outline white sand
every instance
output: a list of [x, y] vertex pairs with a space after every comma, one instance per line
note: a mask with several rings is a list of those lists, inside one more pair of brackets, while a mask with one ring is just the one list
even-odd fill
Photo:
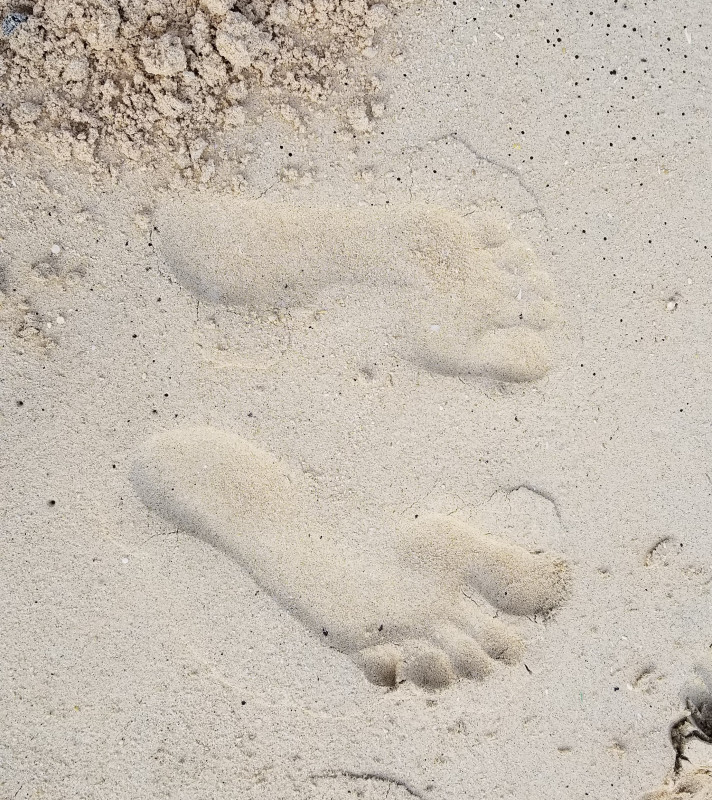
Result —
[[[111, 34], [112, 4], [86, 3], [87, 13], [37, 56], [29, 33], [22, 41], [30, 66], [0, 37], [0, 77], [13, 92], [0, 98], [0, 436], [0, 593], [0, 797], [17, 798], [489, 798], [712, 798], [711, 635], [710, 274], [709, 11], [705, 2], [404, 4], [384, 11], [342, 7], [281, 23], [282, 6], [253, 12], [257, 40], [224, 24], [224, 51], [249, 56], [249, 66], [224, 65], [225, 81], [195, 83], [195, 103], [173, 130], [159, 100], [199, 44], [155, 20], [145, 54], [141, 112], [111, 114], [112, 104], [85, 105], [100, 122], [76, 122], [83, 95], [123, 59], [138, 59], [145, 31]], [[289, 39], [289, 25], [314, 26], [314, 46], [339, 23], [342, 32], [322, 66], [335, 85], [319, 108], [307, 97], [319, 71]], [[211, 59], [226, 9], [216, 0], [208, 9], [200, 59]], [[257, 63], [277, 47], [277, 86], [266, 85]], [[191, 32], [197, 4], [165, 4]], [[52, 100], [70, 61], [74, 100]], [[669, 729], [676, 722], [685, 761], [676, 758]], [[226, 122], [229, 97], [242, 124]], [[124, 131], [140, 127], [133, 150]]]

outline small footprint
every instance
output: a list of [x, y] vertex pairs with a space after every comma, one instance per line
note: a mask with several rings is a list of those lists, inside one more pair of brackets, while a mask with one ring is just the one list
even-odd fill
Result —
[[65, 321], [62, 310], [67, 304], [64, 295], [70, 287], [76, 284], [83, 274], [82, 270], [75, 267], [69, 269], [60, 258], [51, 253], [47, 258], [32, 264], [25, 263], [19, 259], [3, 259], [0, 263], [0, 348], [7, 347], [13, 352], [39, 357], [49, 355], [60, 339], [59, 334]]
[[333, 530], [324, 520], [307, 477], [239, 437], [210, 427], [181, 429], [157, 435], [141, 446], [131, 478], [144, 503], [174, 524], [208, 542], [235, 560], [252, 578], [326, 644], [352, 657], [372, 683], [390, 687], [407, 680], [424, 687], [443, 688], [458, 677], [482, 679], [500, 662], [511, 664], [522, 658], [523, 642], [508, 626], [477, 607], [466, 595], [474, 591], [499, 610], [514, 614], [548, 613], [566, 598], [568, 591], [567, 568], [560, 560], [544, 555], [534, 555], [447, 517], [428, 515], [394, 533], [394, 542], [356, 538], [347, 530]]
[[157, 210], [155, 245], [165, 267], [202, 300], [257, 310], [315, 304], [331, 286], [365, 285], [379, 289], [392, 311], [388, 324], [394, 341], [402, 343], [402, 355], [434, 372], [455, 375], [485, 375], [500, 381], [522, 382], [540, 379], [551, 368], [546, 333], [558, 317], [547, 275], [538, 267], [532, 249], [512, 237], [506, 225], [489, 214], [465, 217], [440, 207], [419, 204], [339, 210], [325, 207], [295, 207], [263, 200], [247, 202], [232, 198], [199, 196], [174, 200]]
[[45, 334], [45, 327], [39, 314], [25, 298], [16, 300], [0, 290], [0, 349], [7, 347], [12, 351], [21, 354], [30, 354], [34, 356], [47, 356], [55, 345], [54, 340]]

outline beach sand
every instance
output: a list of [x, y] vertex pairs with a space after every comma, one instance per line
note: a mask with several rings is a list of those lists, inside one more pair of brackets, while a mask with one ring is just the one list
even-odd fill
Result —
[[646, 2], [295, 2], [41, 0], [36, 6], [0, 0], [0, 592], [0, 798], [27, 798], [324, 798], [703, 800], [712, 797], [712, 446], [710, 49], [711, 21], [706, 2]]

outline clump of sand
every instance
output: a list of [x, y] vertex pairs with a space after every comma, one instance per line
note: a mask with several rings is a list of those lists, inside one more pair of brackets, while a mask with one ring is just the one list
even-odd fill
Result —
[[[0, 149], [10, 149], [29, 138], [49, 144], [56, 156], [87, 161], [146, 160], [165, 150], [184, 155], [187, 163], [198, 160], [215, 132], [242, 125], [250, 113], [249, 100], [258, 96], [299, 126], [301, 117], [290, 103], [335, 106], [334, 96], [341, 96], [341, 111], [353, 130], [368, 131], [372, 117], [381, 113], [381, 104], [353, 101], [353, 87], [360, 85], [368, 95], [379, 87], [353, 64], [374, 55], [378, 29], [387, 25], [392, 12], [384, 3], [353, 0], [159, 0], [40, 0], [31, 8], [12, 0], [0, 0], [0, 18], [5, 22], [0, 40]], [[351, 85], [351, 100], [344, 105], [342, 88]]]
[[712, 770], [707, 767], [701, 767], [683, 775], [672, 784], [645, 795], [641, 800], [712, 800]]

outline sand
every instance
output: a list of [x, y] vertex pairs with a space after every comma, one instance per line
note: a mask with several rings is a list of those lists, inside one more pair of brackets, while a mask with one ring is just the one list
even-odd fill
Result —
[[0, 1], [0, 571], [0, 797], [23, 798], [512, 798], [701, 799], [712, 797], [711, 430], [710, 269], [709, 16], [705, 3], [497, 3], [223, 2], [86, 0], [29, 4]]

